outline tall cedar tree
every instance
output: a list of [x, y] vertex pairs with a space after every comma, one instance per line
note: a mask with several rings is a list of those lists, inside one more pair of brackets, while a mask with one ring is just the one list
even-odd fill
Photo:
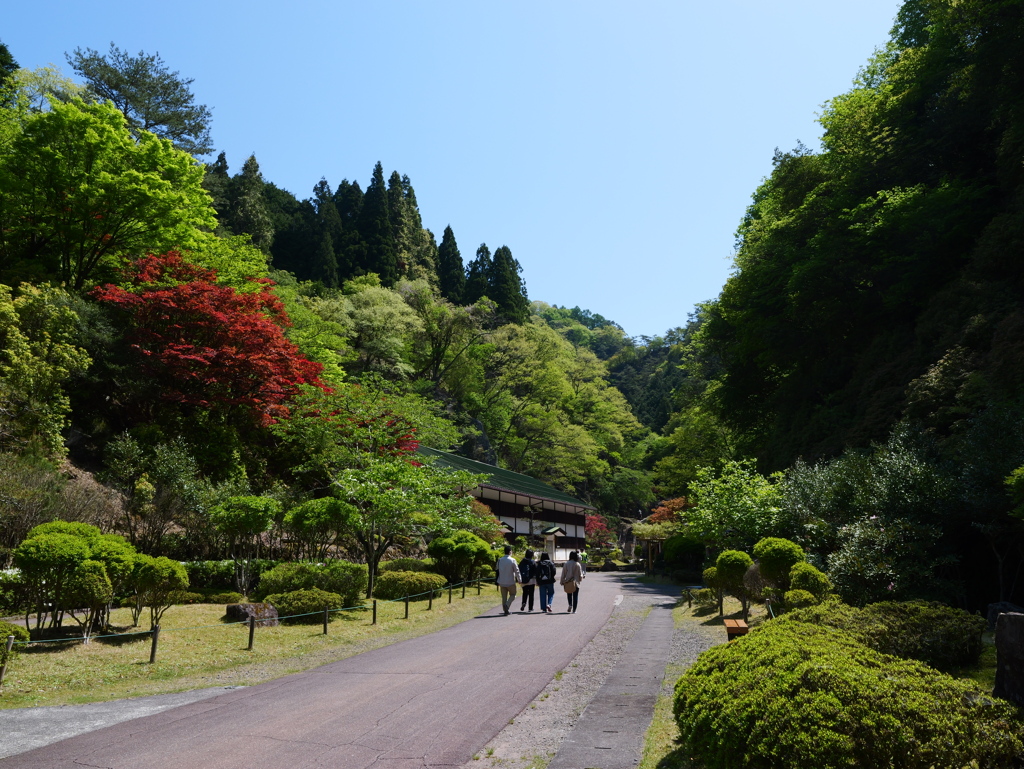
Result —
[[375, 166], [371, 182], [365, 192], [360, 219], [359, 228], [365, 247], [364, 260], [361, 266], [365, 272], [378, 273], [383, 286], [390, 288], [399, 279], [399, 272], [396, 251], [389, 214], [389, 200], [383, 173], [382, 163], [378, 162]]
[[0, 89], [5, 85], [13, 74], [19, 67], [18, 63], [10, 52], [8, 47], [0, 40]]
[[255, 246], [265, 253], [269, 254], [274, 235], [274, 231], [268, 210], [264, 188], [265, 184], [256, 157], [252, 154], [246, 161], [241, 172], [233, 180], [234, 199], [231, 220], [232, 229], [237, 234], [248, 234]]
[[341, 218], [334, 203], [333, 194], [326, 179], [322, 178], [314, 188], [313, 205], [316, 211], [316, 227], [319, 243], [312, 271], [312, 277], [329, 287], [337, 287], [340, 283], [339, 277], [341, 273], [347, 274], [348, 270], [339, 265], [338, 255], [343, 245], [343, 227]]
[[474, 304], [482, 297], [489, 296], [490, 282], [490, 277], [492, 269], [492, 260], [490, 251], [486, 244], [482, 243], [477, 249], [475, 258], [467, 266], [467, 277], [464, 290], [463, 299], [464, 304]]
[[487, 296], [497, 304], [498, 313], [512, 323], [521, 324], [526, 321], [529, 314], [529, 302], [524, 285], [520, 276], [522, 269], [518, 261], [513, 257], [510, 249], [504, 245], [495, 251], [488, 279]]
[[457, 305], [462, 303], [466, 285], [466, 276], [464, 264], [452, 229], [450, 225], [445, 229], [438, 253], [438, 276], [440, 292], [442, 296]]
[[215, 210], [218, 216], [218, 235], [233, 235], [228, 224], [228, 218], [230, 211], [231, 186], [232, 182], [229, 173], [229, 168], [225, 152], [220, 152], [214, 163], [206, 164], [202, 186], [210, 195]]
[[231, 287], [216, 284], [216, 272], [187, 263], [175, 252], [138, 259], [125, 273], [131, 289], [107, 284], [92, 291], [98, 301], [123, 310], [129, 321], [128, 341], [141, 358], [143, 367], [156, 381], [164, 400], [203, 409], [243, 408], [258, 425], [266, 426], [288, 415], [287, 403], [302, 384], [325, 388], [319, 378], [323, 366], [304, 357], [281, 330], [291, 324], [281, 302], [271, 291], [272, 282], [266, 279], [255, 280], [259, 290], [241, 294]]
[[104, 55], [95, 50], [78, 48], [66, 57], [75, 72], [85, 80], [89, 90], [102, 101], [109, 100], [123, 113], [131, 131], [136, 137], [142, 130], [170, 140], [177, 148], [194, 155], [205, 155], [212, 150], [209, 128], [212, 115], [206, 105], [196, 104], [189, 88], [194, 79], [182, 78], [177, 71], [171, 72], [158, 54], [140, 52], [135, 58], [111, 43], [108, 54]]

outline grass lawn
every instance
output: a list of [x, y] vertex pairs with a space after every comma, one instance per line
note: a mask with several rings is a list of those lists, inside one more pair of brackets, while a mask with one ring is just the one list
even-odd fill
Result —
[[189, 690], [213, 686], [252, 685], [449, 627], [495, 606], [500, 600], [492, 585], [484, 585], [479, 597], [471, 587], [463, 600], [457, 590], [449, 606], [447, 592], [427, 612], [427, 601], [411, 602], [409, 620], [404, 619], [404, 603], [378, 601], [378, 624], [372, 625], [370, 608], [333, 613], [327, 636], [323, 635], [322, 623], [256, 628], [253, 651], [248, 651], [248, 625], [224, 623], [224, 606], [205, 604], [171, 607], [162, 618], [156, 662], [150, 665], [150, 634], [126, 635], [144, 629], [130, 627], [130, 611], [114, 610], [112, 624], [125, 635], [89, 642], [53, 642], [26, 647], [10, 662], [0, 694], [0, 709], [75, 704]]

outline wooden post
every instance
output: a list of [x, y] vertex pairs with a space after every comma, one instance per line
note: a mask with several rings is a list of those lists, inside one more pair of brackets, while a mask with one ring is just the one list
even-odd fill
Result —
[[404, 619], [409, 619], [409, 604], [410, 600], [408, 595], [404, 598], [405, 608], [405, 614]]
[[150, 660], [150, 664], [155, 663], [158, 645], [158, 641], [160, 629], [160, 625], [155, 625], [152, 629], [151, 636], [152, 636]]
[[2, 685], [7, 669], [8, 659], [10, 658], [15, 638], [15, 635], [8, 635], [6, 642], [6, 649], [3, 663], [0, 667], [0, 685]]
[[453, 589], [451, 584], [449, 584], [448, 597], [448, 603], [451, 604], [452, 602], [452, 595]]
[[463, 600], [465, 598], [466, 590], [466, 585], [465, 580], [462, 584], [462, 596]]
[[428, 600], [428, 611], [432, 610], [433, 591], [431, 589]]
[[328, 634], [329, 608], [325, 605], [323, 612], [323, 634], [326, 635]]
[[479, 597], [481, 594], [481, 582], [478, 578], [478, 580], [476, 580], [476, 584], [478, 595]]
[[372, 619], [372, 623], [373, 625], [377, 624], [377, 600], [373, 598]]
[[256, 619], [254, 614], [250, 615], [249, 622], [249, 637], [247, 650], [251, 651], [253, 649], [254, 641], [254, 636], [256, 624]]

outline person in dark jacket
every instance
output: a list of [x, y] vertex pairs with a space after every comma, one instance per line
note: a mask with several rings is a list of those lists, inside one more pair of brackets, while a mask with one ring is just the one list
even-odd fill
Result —
[[552, 606], [554, 591], [554, 584], [556, 580], [556, 568], [554, 563], [547, 552], [542, 551], [539, 556], [539, 560], [536, 565], [537, 573], [537, 582], [539, 587], [540, 601], [540, 611], [548, 613], [553, 613]]
[[528, 549], [519, 564], [519, 569], [522, 581], [522, 602], [520, 612], [524, 611], [529, 605], [529, 612], [533, 612], [535, 586], [537, 585], [536, 572], [537, 565], [534, 559], [534, 552]]

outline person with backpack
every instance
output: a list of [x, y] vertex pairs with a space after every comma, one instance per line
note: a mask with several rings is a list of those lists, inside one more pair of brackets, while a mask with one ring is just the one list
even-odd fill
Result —
[[524, 611], [529, 605], [529, 612], [533, 612], [534, 597], [535, 587], [537, 583], [536, 574], [537, 565], [534, 560], [534, 551], [527, 549], [523, 558], [519, 564], [519, 569], [521, 577], [522, 595], [522, 602], [520, 612]]
[[554, 591], [554, 584], [556, 580], [556, 568], [554, 563], [547, 552], [542, 551], [539, 556], [539, 561], [536, 565], [537, 574], [536, 576], [539, 589], [540, 599], [540, 611], [548, 613], [553, 613], [552, 606]]

